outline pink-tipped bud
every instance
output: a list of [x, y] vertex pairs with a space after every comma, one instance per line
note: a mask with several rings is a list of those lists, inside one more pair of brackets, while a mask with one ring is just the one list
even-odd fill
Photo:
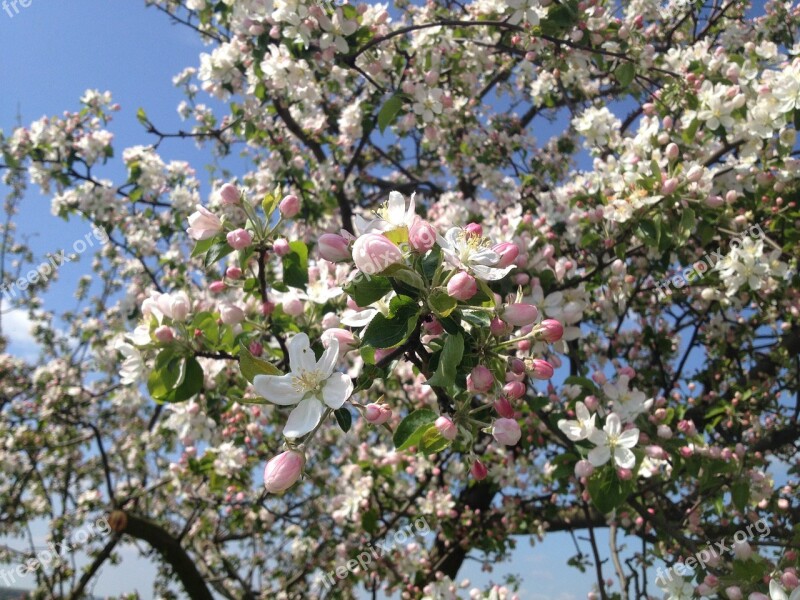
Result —
[[379, 405], [374, 403], [371, 403], [365, 407], [364, 414], [366, 420], [370, 423], [376, 423], [380, 419], [381, 413]]
[[403, 264], [404, 260], [402, 252], [396, 245], [383, 235], [373, 233], [360, 236], [353, 245], [353, 258], [357, 268], [367, 275], [378, 274], [394, 264]]
[[785, 571], [781, 577], [781, 581], [784, 587], [788, 588], [788, 590], [793, 590], [799, 586], [800, 586], [800, 581], [795, 573], [791, 571]]
[[261, 314], [264, 316], [270, 316], [274, 311], [275, 307], [275, 303], [270, 301], [262, 302], [261, 309]]
[[250, 343], [248, 348], [251, 354], [256, 357], [260, 357], [263, 353], [263, 345], [256, 341]]
[[355, 336], [351, 331], [340, 328], [330, 328], [323, 332], [321, 336], [321, 342], [325, 348], [329, 347], [332, 339], [337, 339], [339, 346], [339, 354], [342, 355], [356, 347], [357, 343]]
[[575, 476], [579, 478], [589, 477], [593, 474], [594, 470], [594, 466], [587, 460], [581, 460], [576, 463], [574, 470]]
[[461, 301], [466, 301], [472, 298], [477, 292], [477, 284], [476, 279], [467, 273], [462, 271], [453, 276], [448, 283], [447, 290], [449, 295]]
[[751, 545], [745, 541], [739, 542], [733, 541], [732, 549], [737, 560], [743, 561], [749, 559], [753, 555], [753, 551]]
[[670, 160], [675, 160], [679, 155], [679, 148], [676, 143], [671, 143], [666, 146], [665, 153], [666, 157]]
[[500, 256], [500, 261], [494, 266], [497, 268], [504, 268], [513, 264], [519, 255], [519, 249], [517, 245], [512, 242], [504, 242], [494, 246], [492, 250]]
[[220, 318], [223, 323], [229, 325], [235, 325], [244, 320], [246, 316], [243, 310], [237, 306], [228, 302], [223, 302], [219, 304]]
[[628, 480], [632, 479], [633, 475], [631, 469], [625, 468], [617, 468], [617, 475], [620, 480]]
[[173, 341], [174, 337], [174, 333], [170, 327], [165, 325], [162, 325], [157, 328], [154, 333], [157, 340], [162, 343], [167, 343]]
[[501, 315], [502, 319], [513, 326], [518, 327], [529, 325], [535, 322], [538, 317], [538, 310], [534, 305], [523, 303], [513, 303], [506, 306], [503, 310]]
[[478, 481], [481, 481], [486, 478], [488, 474], [488, 470], [484, 464], [480, 460], [476, 459], [473, 463], [471, 467], [470, 471], [474, 479]]
[[737, 586], [730, 586], [725, 589], [726, 596], [731, 600], [743, 600], [743, 595], [741, 589]]
[[517, 444], [521, 437], [521, 428], [516, 420], [508, 418], [501, 418], [496, 420], [492, 428], [492, 434], [495, 440], [499, 443], [508, 446], [513, 446]]
[[556, 342], [562, 339], [564, 331], [562, 324], [558, 321], [554, 319], [546, 319], [539, 325], [539, 334], [544, 341], [551, 343]]
[[531, 376], [537, 379], [546, 380], [551, 378], [554, 373], [554, 368], [550, 363], [542, 359], [533, 359], [530, 361], [529, 370]]
[[493, 402], [493, 407], [500, 417], [511, 419], [515, 417], [515, 411], [508, 398], [501, 396]]
[[435, 426], [444, 439], [451, 441], [457, 437], [457, 427], [447, 416], [440, 416], [435, 422]]
[[443, 333], [444, 329], [441, 323], [436, 318], [431, 318], [431, 320], [426, 321], [423, 323], [423, 327], [426, 333], [430, 335], [435, 336], [439, 335]]
[[226, 237], [228, 244], [236, 250], [241, 250], [251, 245], [252, 241], [252, 236], [247, 230], [240, 228], [228, 233]]
[[481, 393], [489, 391], [494, 386], [494, 376], [488, 368], [482, 365], [477, 365], [467, 377], [467, 389], [472, 392], [476, 392]]
[[238, 205], [241, 199], [241, 194], [237, 187], [230, 183], [226, 183], [220, 188], [219, 193], [221, 200], [222, 205]]
[[286, 239], [280, 238], [274, 241], [273, 246], [273, 250], [277, 256], [282, 257], [290, 253], [291, 249], [289, 243]]
[[224, 281], [219, 280], [213, 282], [209, 284], [208, 288], [211, 293], [220, 293], [224, 291], [227, 287]]
[[490, 331], [493, 336], [498, 337], [503, 337], [509, 334], [512, 330], [512, 328], [509, 324], [497, 317], [494, 317], [490, 323]]
[[436, 242], [436, 233], [433, 227], [427, 222], [421, 219], [417, 219], [410, 228], [409, 233], [409, 243], [412, 249], [416, 252], [423, 254], [432, 248]]
[[297, 215], [300, 210], [300, 200], [297, 196], [292, 194], [284, 197], [279, 204], [278, 208], [283, 218], [291, 218]]
[[521, 397], [525, 394], [526, 390], [525, 384], [519, 381], [512, 381], [503, 385], [503, 393], [509, 398], [513, 399], [517, 399]]
[[266, 490], [271, 493], [280, 493], [286, 490], [295, 484], [300, 477], [305, 463], [305, 457], [301, 452], [290, 450], [280, 454], [268, 461], [264, 473], [264, 482]]
[[238, 280], [242, 277], [243, 273], [242, 269], [237, 266], [231, 266], [226, 269], [226, 277], [234, 280]]
[[318, 241], [319, 249], [319, 253], [322, 258], [331, 262], [340, 262], [350, 260], [351, 255], [347, 240], [340, 235], [327, 233], [320, 236]]
[[482, 227], [480, 224], [472, 222], [470, 223], [464, 228], [467, 235], [468, 236], [482, 237], [483, 233]]
[[661, 189], [661, 193], [665, 195], [669, 195], [674, 193], [678, 189], [679, 182], [677, 178], [669, 178], [663, 182]]

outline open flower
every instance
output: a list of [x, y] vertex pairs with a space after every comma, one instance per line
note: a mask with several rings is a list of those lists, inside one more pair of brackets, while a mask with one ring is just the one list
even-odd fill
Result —
[[397, 229], [405, 228], [409, 231], [417, 219], [415, 207], [415, 192], [411, 196], [407, 205], [403, 195], [395, 190], [389, 193], [389, 200], [377, 210], [377, 218], [368, 221], [357, 215], [356, 220], [356, 227], [361, 234], [391, 231]]
[[782, 585], [775, 580], [770, 580], [770, 600], [800, 600], [800, 586], [796, 587], [789, 595], [784, 591]]
[[338, 359], [339, 343], [335, 337], [331, 339], [328, 347], [318, 362], [310, 346], [309, 338], [304, 332], [293, 336], [288, 345], [290, 373], [282, 376], [259, 375], [254, 378], [253, 384], [258, 394], [274, 404], [285, 406], [297, 405], [295, 409], [291, 412], [283, 433], [287, 438], [296, 438], [311, 432], [320, 422], [325, 406], [335, 410], [340, 408], [351, 394], [353, 389], [352, 381], [344, 373], [335, 373], [334, 369]]
[[590, 415], [589, 411], [585, 404], [580, 401], [576, 403], [576, 420], [570, 420], [562, 419], [558, 421], [558, 428], [572, 441], [578, 441], [588, 439], [595, 430], [595, 424], [596, 414]]
[[639, 440], [639, 430], [634, 428], [622, 432], [620, 417], [612, 412], [608, 416], [603, 430], [595, 429], [590, 435], [588, 439], [598, 447], [590, 451], [587, 458], [593, 466], [598, 467], [608, 462], [612, 455], [617, 466], [621, 468], [631, 469], [635, 464], [635, 456], [631, 450]]
[[445, 255], [447, 261], [451, 266], [468, 271], [477, 278], [486, 281], [492, 281], [502, 279], [515, 267], [513, 265], [502, 268], [495, 268], [501, 259], [500, 255], [492, 249], [493, 243], [480, 235], [472, 234], [459, 227], [453, 227], [446, 232], [444, 237], [437, 235], [437, 240]]

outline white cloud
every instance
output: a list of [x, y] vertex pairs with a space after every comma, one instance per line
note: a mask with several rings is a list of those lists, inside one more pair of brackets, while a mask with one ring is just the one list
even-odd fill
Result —
[[8, 353], [26, 360], [31, 360], [36, 359], [39, 353], [39, 349], [32, 334], [34, 324], [30, 319], [26, 311], [16, 309], [12, 309], [5, 312], [1, 303], [0, 306], [0, 317], [2, 325], [2, 333], [7, 339], [9, 343], [7, 350]]

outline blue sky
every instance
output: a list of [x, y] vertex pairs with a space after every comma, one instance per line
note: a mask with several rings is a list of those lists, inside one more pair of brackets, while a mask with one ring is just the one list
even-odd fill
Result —
[[[122, 108], [108, 128], [115, 133], [116, 158], [101, 175], [121, 182], [125, 174], [120, 158], [124, 147], [152, 142], [135, 118], [137, 108], [144, 107], [150, 119], [166, 132], [182, 126], [175, 109], [182, 96], [172, 85], [171, 78], [187, 66], [197, 66], [199, 53], [205, 49], [195, 34], [182, 27], [171, 25], [165, 15], [153, 9], [145, 9], [143, 0], [87, 0], [68, 2], [33, 0], [12, 17], [0, 9], [0, 128], [8, 133], [19, 119], [24, 125], [45, 115], [56, 115], [79, 106], [78, 100], [86, 89], [110, 90]], [[585, 597], [594, 577], [565, 566], [574, 549], [568, 535], [558, 534], [533, 547], [522, 537], [510, 563], [496, 566], [495, 578], [505, 571], [524, 575], [523, 598], [534, 600], [572, 600]], [[50, 214], [50, 199], [32, 188], [24, 202], [17, 223], [20, 233], [32, 236], [31, 245], [38, 256], [67, 247], [90, 231], [88, 225], [75, 219], [68, 224]], [[136, 557], [137, 550], [129, 545], [122, 550], [123, 564], [114, 568], [104, 568], [94, 591], [98, 596], [138, 591], [142, 598], [152, 598], [153, 565]], [[70, 295], [77, 278], [88, 272], [88, 259], [63, 266], [60, 272], [61, 280], [46, 298], [46, 308], [60, 310], [71, 306]], [[188, 160], [200, 174], [209, 157], [190, 142], [168, 140], [160, 147], [162, 158]], [[29, 354], [33, 349], [26, 345], [25, 319], [20, 314], [4, 319], [4, 325], [16, 342], [12, 350]], [[481, 573], [477, 562], [468, 561], [460, 574], [476, 584], [488, 582], [490, 575]], [[42, 524], [33, 532], [44, 546], [45, 528]], [[599, 547], [608, 548], [604, 532], [599, 532]]]

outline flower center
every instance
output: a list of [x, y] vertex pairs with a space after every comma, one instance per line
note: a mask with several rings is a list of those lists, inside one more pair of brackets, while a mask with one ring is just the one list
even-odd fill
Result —
[[315, 371], [304, 371], [294, 377], [293, 384], [294, 389], [300, 392], [306, 393], [318, 391], [323, 378], [319, 372]]

